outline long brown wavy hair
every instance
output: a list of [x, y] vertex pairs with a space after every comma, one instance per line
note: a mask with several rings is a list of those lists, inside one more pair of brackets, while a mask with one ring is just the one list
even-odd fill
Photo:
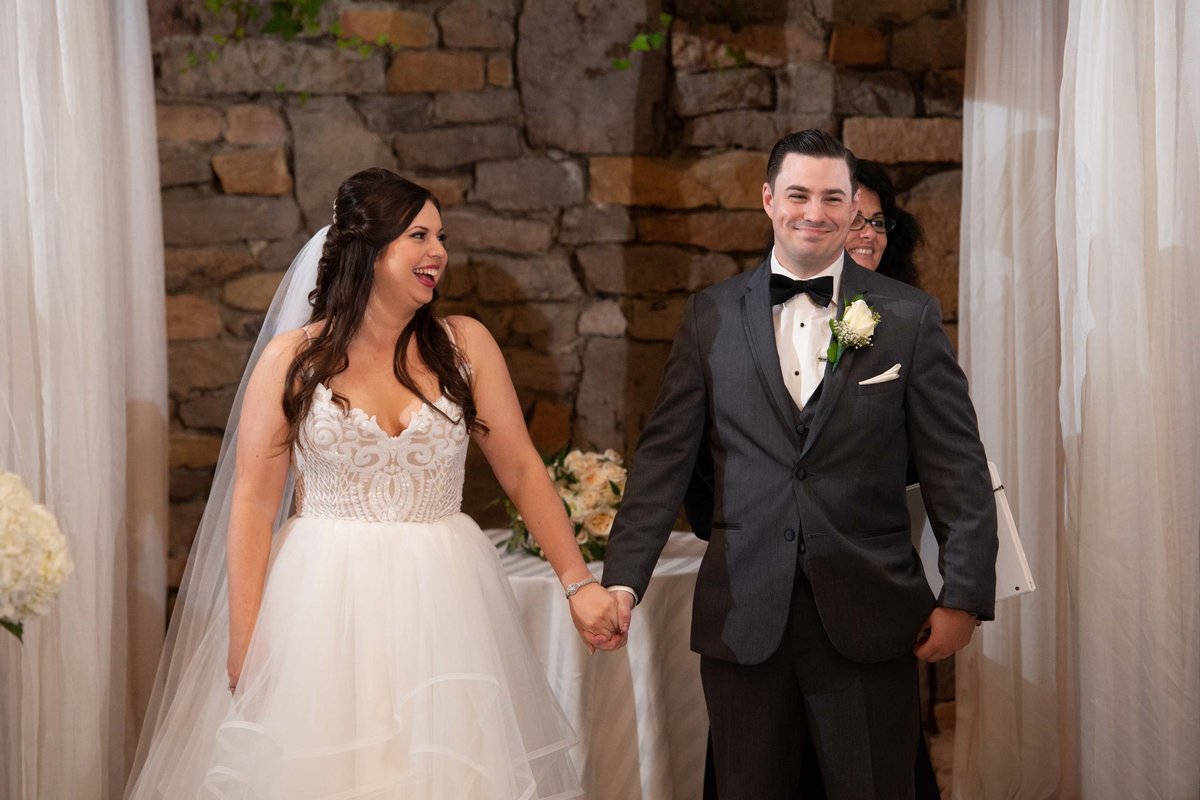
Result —
[[[308, 296], [313, 309], [309, 322], [325, 322], [321, 331], [300, 349], [289, 370], [283, 396], [283, 409], [289, 426], [285, 446], [295, 443], [318, 384], [329, 385], [329, 380], [349, 367], [348, 346], [361, 326], [372, 288], [376, 261], [391, 242], [404, 233], [428, 201], [440, 210], [440, 204], [430, 191], [385, 169], [373, 168], [356, 173], [339, 186], [332, 220], [319, 263], [316, 287]], [[464, 371], [465, 359], [434, 312], [440, 296], [435, 288], [432, 301], [420, 308], [398, 337], [393, 356], [393, 372], [399, 383], [446, 416], [421, 390], [408, 371], [408, 345], [415, 337], [421, 361], [437, 375], [442, 394], [460, 408], [469, 433], [487, 433], [487, 426], [478, 417], [470, 385]], [[335, 391], [332, 398], [348, 413], [349, 400]]]

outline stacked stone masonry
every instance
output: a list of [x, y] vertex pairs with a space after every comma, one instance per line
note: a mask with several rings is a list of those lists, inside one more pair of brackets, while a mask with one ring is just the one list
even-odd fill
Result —
[[[858, 155], [887, 162], [907, 205], [926, 226], [927, 244], [920, 256], [922, 285], [940, 299], [953, 336], [957, 307], [957, 265], [965, 27], [959, 3], [943, 0], [677, 0], [667, 8], [657, 0], [407, 0], [400, 2], [326, 0], [321, 19], [369, 42], [384, 34], [391, 45], [363, 55], [322, 34], [285, 42], [253, 30], [209, 60], [213, 37], [229, 27], [198, 0], [149, 0], [157, 84], [173, 434], [171, 450], [171, 580], [177, 586], [208, 487], [233, 394], [269, 300], [290, 260], [311, 233], [326, 223], [339, 181], [368, 165], [394, 169], [431, 188], [442, 203], [452, 265], [443, 288], [443, 312], [474, 315], [486, 323], [503, 347], [537, 447], [551, 451], [567, 441], [632, 452], [659, 389], [662, 369], [688, 293], [758, 264], [771, 238], [760, 196], [767, 151], [782, 133], [821, 126], [841, 135]], [[477, 451], [470, 458], [466, 510], [487, 522], [497, 520], [488, 503], [500, 493]], [[640, 32], [656, 31], [662, 10], [674, 13], [662, 49], [630, 53], [627, 44]], [[611, 65], [619, 54], [631, 58], [626, 71]]]

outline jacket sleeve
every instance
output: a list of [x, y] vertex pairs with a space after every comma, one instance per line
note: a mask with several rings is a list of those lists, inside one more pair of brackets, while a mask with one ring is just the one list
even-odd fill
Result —
[[911, 461], [920, 479], [925, 506], [940, 548], [939, 568], [945, 582], [938, 605], [969, 611], [985, 620], [994, 618], [995, 568], [998, 543], [995, 500], [975, 412], [969, 396], [967, 380], [958, 363], [944, 329], [937, 300], [929, 298], [921, 314], [906, 397], [906, 412]]
[[682, 323], [669, 355], [656, 404], [642, 433], [634, 456], [621, 506], [614, 523], [605, 557], [603, 580], [605, 586], [621, 585], [632, 588], [639, 597], [644, 597], [652, 572], [671, 531], [694, 468], [698, 451], [706, 429], [707, 393], [697, 331], [697, 295], [692, 295], [686, 304]]

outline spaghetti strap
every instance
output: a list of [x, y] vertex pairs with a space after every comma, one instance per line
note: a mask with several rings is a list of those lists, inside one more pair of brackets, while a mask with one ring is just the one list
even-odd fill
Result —
[[461, 374], [469, 381], [472, 370], [472, 366], [467, 359], [465, 351], [459, 343], [455, 333], [454, 328], [447, 318], [438, 316], [437, 321], [443, 326], [460, 361], [459, 368]]
[[459, 346], [453, 326], [452, 326], [447, 318], [443, 317], [437, 317], [437, 321], [443, 326], [452, 344], [457, 350]]

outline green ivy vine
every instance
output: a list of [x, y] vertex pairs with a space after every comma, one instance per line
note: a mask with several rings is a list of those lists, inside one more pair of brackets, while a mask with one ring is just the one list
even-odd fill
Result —
[[[631, 70], [634, 54], [663, 50], [673, 17], [671, 13], [660, 13], [659, 18], [659, 28], [650, 30], [644, 30], [635, 35], [628, 43], [618, 47], [618, 54], [610, 60], [612, 69], [618, 71]], [[737, 32], [745, 25], [746, 12], [741, 0], [731, 0], [723, 6], [719, 6], [716, 2], [712, 4], [718, 15], [732, 31]], [[726, 44], [724, 52], [736, 67], [744, 67], [749, 63], [745, 49]]]
[[[210, 37], [215, 47], [203, 54], [192, 51], [188, 56], [186, 69], [195, 68], [205, 59], [210, 62], [217, 62], [221, 49], [231, 43], [244, 40], [252, 26], [261, 20], [265, 12], [269, 13], [261, 29], [261, 35], [290, 42], [300, 35], [313, 36], [332, 35], [339, 49], [352, 49], [364, 58], [384, 49], [395, 51], [400, 48], [391, 43], [387, 34], [382, 34], [372, 41], [368, 41], [359, 36], [347, 36], [339, 23], [335, 22], [326, 29], [321, 23], [320, 13], [327, 0], [273, 0], [266, 6], [259, 0], [204, 0], [204, 7], [213, 17], [225, 22], [225, 30]], [[282, 91], [282, 87], [276, 87], [276, 91]]]
[[635, 53], [658, 51], [663, 49], [673, 16], [668, 13], [660, 13], [659, 18], [659, 28], [638, 33], [625, 46], [621, 55], [613, 58], [611, 62], [612, 68], [617, 71], [629, 70], [632, 66], [632, 59]]

